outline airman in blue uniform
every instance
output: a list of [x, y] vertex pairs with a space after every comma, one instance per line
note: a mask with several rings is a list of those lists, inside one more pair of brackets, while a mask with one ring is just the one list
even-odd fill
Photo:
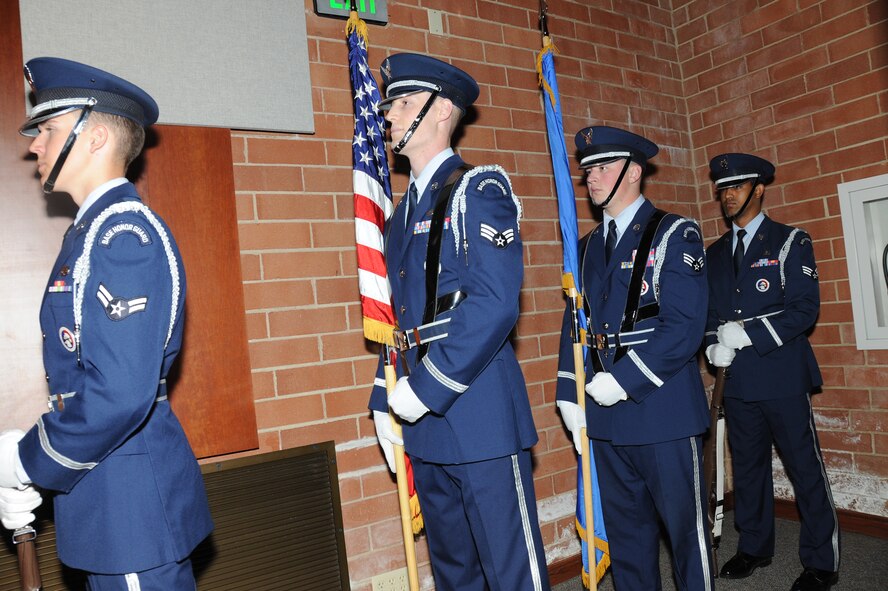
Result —
[[802, 522], [799, 553], [804, 570], [793, 586], [793, 591], [826, 590], [836, 581], [839, 562], [839, 527], [819, 444], [809, 394], [823, 383], [807, 334], [816, 322], [820, 301], [817, 269], [810, 236], [802, 230], [772, 221], [761, 211], [765, 184], [774, 176], [774, 165], [752, 154], [727, 153], [711, 159], [710, 168], [724, 213], [733, 227], [708, 248], [710, 298], [706, 340], [708, 361], [718, 367], [728, 367], [724, 398], [733, 469], [736, 529], [740, 532], [737, 553], [722, 568], [721, 577], [747, 578], [756, 568], [769, 565], [774, 551], [774, 495], [772, 477], [772, 440], [776, 444], [795, 491]]
[[403, 443], [413, 466], [415, 483], [422, 507], [436, 588], [443, 591], [548, 590], [549, 586], [544, 550], [538, 524], [530, 452], [537, 437], [523, 377], [509, 338], [518, 318], [518, 296], [524, 273], [520, 225], [521, 205], [504, 170], [496, 165], [469, 167], [451, 149], [451, 138], [460, 118], [479, 95], [477, 83], [461, 69], [422, 54], [395, 54], [380, 66], [387, 97], [381, 104], [390, 125], [393, 151], [408, 157], [411, 169], [409, 193], [399, 202], [386, 226], [386, 261], [409, 378], [404, 371], [387, 401], [381, 361], [370, 402], [380, 444], [393, 471], [392, 444], [402, 442], [392, 434], [388, 405], [403, 421]]
[[30, 483], [53, 494], [59, 558], [64, 564], [87, 572], [90, 590], [195, 589], [189, 554], [213, 529], [200, 470], [184, 432], [167, 399], [166, 377], [182, 345], [186, 283], [180, 253], [166, 223], [142, 203], [134, 187], [123, 175], [142, 148], [145, 128], [157, 120], [157, 103], [140, 88], [116, 76], [89, 66], [55, 57], [29, 60], [25, 68], [38, 102], [21, 131], [34, 139], [30, 146], [45, 190], [69, 193], [79, 208], [74, 224], [67, 231], [47, 284], [40, 312], [50, 408], [27, 433], [7, 431], [0, 438], [0, 486], [25, 490]]
[[639, 135], [614, 127], [594, 126], [580, 130], [575, 138], [591, 199], [603, 212], [603, 223], [579, 241], [580, 289], [588, 318], [585, 415], [579, 409], [576, 399], [576, 374], [573, 361], [570, 306], [565, 313], [558, 368], [557, 405], [576, 443], [580, 429], [586, 426], [598, 472], [601, 498], [616, 589], [660, 589], [659, 556], [659, 520], [665, 525], [672, 548], [674, 571], [679, 590], [709, 590], [713, 589], [702, 466], [701, 435], [708, 429], [708, 407], [696, 356], [703, 338], [707, 292], [703, 245], [698, 225], [692, 220], [659, 211], [641, 194], [641, 183], [648, 160], [658, 153], [658, 146]]

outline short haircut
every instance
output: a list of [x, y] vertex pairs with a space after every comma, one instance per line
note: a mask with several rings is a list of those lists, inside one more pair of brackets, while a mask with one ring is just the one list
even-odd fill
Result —
[[102, 125], [111, 129], [115, 135], [117, 148], [117, 155], [124, 163], [124, 168], [128, 169], [130, 165], [139, 155], [144, 147], [145, 139], [145, 130], [143, 126], [135, 121], [121, 116], [103, 112], [93, 111], [90, 116], [89, 123]]

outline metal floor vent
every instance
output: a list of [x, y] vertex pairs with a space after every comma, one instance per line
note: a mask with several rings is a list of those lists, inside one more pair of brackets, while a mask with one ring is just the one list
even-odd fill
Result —
[[[349, 582], [337, 476], [334, 441], [271, 453], [206, 464], [202, 468], [215, 526], [213, 533], [192, 555], [199, 591], [349, 591]], [[82, 574], [62, 566], [56, 558], [54, 529], [49, 515], [38, 516], [38, 554], [45, 591], [81, 591], [85, 586]], [[6, 534], [0, 548], [0, 591], [16, 591], [20, 588], [15, 550]]]

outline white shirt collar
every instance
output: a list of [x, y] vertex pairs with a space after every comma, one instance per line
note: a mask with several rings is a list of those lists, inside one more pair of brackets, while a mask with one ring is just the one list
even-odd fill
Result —
[[605, 209], [603, 215], [603, 222], [605, 230], [605, 238], [606, 236], [609, 223], [611, 219], [615, 220], [618, 232], [617, 237], [618, 241], [624, 234], [629, 225], [634, 218], [638, 211], [646, 200], [643, 195], [639, 195], [637, 198], [615, 217], [609, 215]]
[[448, 147], [432, 158], [419, 175], [415, 179], [411, 171], [410, 182], [415, 185], [418, 195], [418, 202], [421, 201], [425, 189], [440, 166], [445, 161], [454, 155], [453, 149]]
[[[764, 221], [765, 217], [764, 213], [760, 211], [746, 226], [741, 228], [747, 232], [744, 238], [744, 248], [748, 247], [751, 242], [752, 238], [756, 233], [762, 222]], [[737, 232], [741, 229], [737, 224], [732, 222], [732, 228], [733, 232], [732, 241], [732, 250], [736, 249], [737, 237]]]
[[80, 221], [88, 209], [100, 198], [106, 193], [112, 189], [129, 182], [125, 177], [119, 177], [108, 181], [95, 188], [87, 197], [79, 209], [74, 222], [75, 226]]

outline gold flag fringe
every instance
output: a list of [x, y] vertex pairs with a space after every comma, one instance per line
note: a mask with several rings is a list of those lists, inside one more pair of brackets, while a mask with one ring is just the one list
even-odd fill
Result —
[[[609, 547], [608, 542], [593, 535], [595, 548], [602, 551], [603, 555], [600, 561], [595, 565], [596, 577], [596, 581], [600, 582], [610, 564]], [[581, 526], [580, 522], [576, 519], [575, 524], [576, 530], [582, 539], [586, 538], [585, 528]], [[589, 573], [583, 569], [582, 574], [583, 584], [586, 589], [590, 588], [590, 584]], [[594, 553], [591, 553], [593, 558], [594, 561]]]
[[390, 346], [394, 346], [394, 339], [393, 334], [394, 328], [392, 325], [367, 317], [363, 317], [363, 331], [366, 339], [372, 341], [385, 344]]
[[416, 493], [409, 498], [409, 503], [411, 514], [412, 527], [414, 535], [418, 535], [422, 530], [424, 526], [424, 520], [421, 511], [418, 495]]

